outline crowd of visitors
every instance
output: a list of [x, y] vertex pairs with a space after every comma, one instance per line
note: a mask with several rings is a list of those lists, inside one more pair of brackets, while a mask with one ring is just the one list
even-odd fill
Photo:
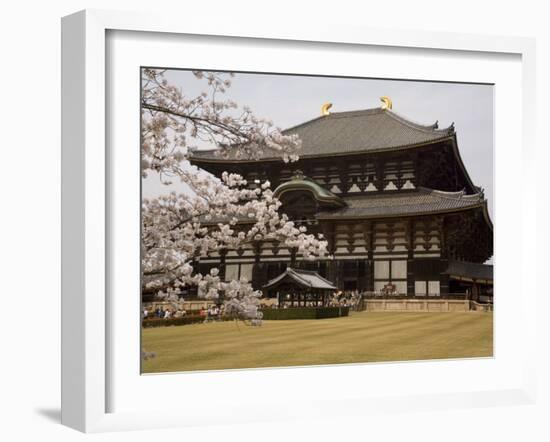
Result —
[[171, 306], [155, 306], [143, 307], [142, 314], [143, 319], [163, 319], [180, 318], [189, 315], [197, 315], [204, 317], [205, 321], [211, 321], [219, 319], [224, 313], [224, 306], [218, 306], [214, 304], [197, 310], [188, 312], [184, 309], [178, 308]]
[[329, 302], [329, 306], [338, 307], [348, 307], [354, 310], [358, 305], [362, 298], [362, 293], [356, 290], [353, 291], [339, 291], [335, 292]]
[[[325, 302], [324, 306], [333, 307], [348, 307], [351, 309], [357, 308], [364, 294], [356, 290], [354, 291], [338, 291], [329, 296]], [[305, 303], [302, 301], [297, 301], [293, 302], [283, 295], [279, 297], [281, 300], [279, 304], [272, 304], [270, 308], [281, 308], [304, 307], [319, 307], [323, 306], [320, 301], [319, 303], [315, 300], [306, 300]]]
[[221, 306], [213, 305], [206, 309], [201, 310], [200, 313], [201, 316], [204, 316], [206, 321], [214, 321], [219, 319], [223, 316], [224, 312], [224, 305], [222, 304]]
[[184, 310], [170, 307], [164, 307], [158, 306], [155, 308], [149, 307], [151, 308], [144, 307], [142, 313], [143, 319], [148, 319], [155, 318], [162, 319], [179, 318], [184, 316], [188, 313]]

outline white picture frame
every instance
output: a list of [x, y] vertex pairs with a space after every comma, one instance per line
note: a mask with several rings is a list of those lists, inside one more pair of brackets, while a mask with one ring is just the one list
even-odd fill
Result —
[[[204, 409], [197, 405], [195, 414], [170, 406], [147, 409], [146, 403], [134, 410], [113, 410], [108, 397], [114, 387], [111, 375], [113, 357], [109, 334], [114, 321], [108, 296], [109, 280], [110, 243], [118, 230], [110, 228], [113, 204], [109, 181], [113, 172], [108, 160], [106, 121], [110, 116], [107, 108], [108, 80], [105, 73], [109, 54], [106, 38], [108, 32], [158, 33], [167, 36], [212, 36], [284, 43], [336, 44], [335, 50], [351, 47], [400, 48], [404, 51], [420, 49], [429, 51], [433, 55], [448, 53], [469, 53], [481, 61], [487, 53], [518, 57], [521, 68], [520, 133], [522, 176], [529, 176], [535, 149], [534, 131], [535, 71], [535, 45], [533, 39], [408, 31], [397, 32], [340, 26], [324, 27], [261, 23], [233, 24], [214, 21], [181, 23], [176, 16], [88, 10], [62, 18], [62, 296], [62, 423], [83, 432], [94, 432], [131, 429], [207, 425], [214, 419], [223, 423], [224, 416], [204, 415]], [[524, 351], [518, 355], [522, 375], [486, 389], [465, 387], [457, 392], [439, 391], [437, 386], [423, 394], [412, 392], [400, 394], [379, 392], [369, 396], [361, 390], [351, 396], [328, 390], [326, 397], [311, 397], [308, 402], [311, 406], [306, 409], [298, 402], [289, 399], [288, 407], [247, 405], [245, 398], [231, 397], [239, 422], [285, 419], [293, 416], [312, 417], [334, 415], [336, 402], [338, 413], [352, 415], [415, 409], [445, 409], [495, 405], [533, 403], [536, 393], [535, 310], [526, 307], [536, 304], [536, 281], [528, 276], [528, 258], [536, 254], [535, 222], [536, 193], [524, 183], [515, 191], [522, 201], [520, 215], [521, 296], [517, 302], [522, 315], [517, 326], [525, 340]], [[216, 375], [244, 388], [248, 378], [253, 385], [268, 371], [253, 371], [232, 374], [220, 373]], [[289, 384], [303, 378], [304, 369], [279, 370]], [[329, 370], [345, 370], [354, 377], [367, 366], [357, 365], [350, 369], [336, 366]], [[399, 372], [398, 364], [384, 364], [368, 370]], [[161, 379], [164, 386], [178, 381], [176, 376]], [[449, 364], [448, 369], [460, 373], [461, 367]], [[202, 379], [211, 379], [212, 374], [201, 373]], [[424, 365], [423, 370], [431, 370], [430, 365]]]

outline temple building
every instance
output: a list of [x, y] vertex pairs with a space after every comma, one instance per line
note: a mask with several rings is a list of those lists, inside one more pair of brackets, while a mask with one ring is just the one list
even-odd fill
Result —
[[321, 116], [285, 130], [284, 134], [297, 134], [302, 142], [299, 161], [291, 163], [267, 155], [255, 161], [221, 157], [214, 151], [195, 151], [190, 159], [193, 164], [217, 176], [226, 171], [242, 174], [252, 188], [265, 179], [270, 181], [275, 194], [282, 202], [281, 210], [297, 223], [305, 225], [310, 233], [323, 233], [329, 244], [330, 257], [313, 261], [303, 260], [292, 251], [272, 242], [256, 243], [240, 250], [230, 250], [199, 261], [202, 272], [216, 264], [227, 280], [245, 276], [257, 290], [284, 273], [288, 267], [316, 272], [340, 290], [400, 296], [442, 296], [456, 294], [479, 300], [481, 296], [492, 298], [492, 266], [483, 264], [493, 256], [493, 228], [483, 191], [472, 182], [460, 156], [454, 125], [439, 129], [438, 124], [422, 125], [409, 120], [391, 110], [391, 101], [384, 97], [384, 105], [380, 108], [334, 113], [328, 112], [329, 104], [323, 106]]

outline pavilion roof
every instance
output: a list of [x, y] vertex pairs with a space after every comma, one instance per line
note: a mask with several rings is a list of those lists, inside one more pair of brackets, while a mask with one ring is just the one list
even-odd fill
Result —
[[283, 273], [269, 281], [262, 287], [266, 289], [272, 288], [284, 282], [291, 282], [301, 287], [319, 290], [337, 290], [337, 288], [329, 281], [313, 271], [302, 270], [288, 267]]
[[468, 279], [478, 281], [493, 282], [493, 265], [455, 260], [449, 260], [448, 266], [444, 273], [449, 275], [450, 277], [454, 277], [460, 279]]
[[[326, 156], [400, 149], [420, 145], [432, 143], [448, 138], [454, 134], [454, 126], [438, 130], [438, 124], [424, 125], [413, 122], [388, 109], [377, 108], [363, 110], [333, 113], [313, 119], [283, 131], [284, 135], [297, 134], [303, 143], [299, 152], [300, 158], [319, 156]], [[236, 158], [216, 156], [216, 150], [200, 150], [192, 153], [190, 161], [235, 161]], [[273, 153], [268, 152], [261, 159], [267, 160], [276, 158]]]
[[327, 211], [322, 211], [317, 214], [317, 219], [334, 219], [367, 218], [421, 215], [456, 211], [485, 206], [486, 202], [482, 192], [468, 196], [464, 191], [454, 192], [447, 192], [420, 187], [415, 190], [404, 192], [397, 192], [387, 191], [376, 194], [367, 194], [343, 197], [346, 207], [337, 210]]

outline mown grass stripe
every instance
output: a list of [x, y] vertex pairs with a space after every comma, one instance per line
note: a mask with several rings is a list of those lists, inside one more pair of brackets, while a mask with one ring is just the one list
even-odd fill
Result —
[[263, 327], [257, 328], [225, 322], [143, 330], [144, 349], [157, 352], [157, 357], [144, 362], [145, 372], [300, 365], [357, 362], [486, 356], [492, 355], [492, 315], [481, 313], [453, 313], [363, 312], [344, 318], [310, 320], [266, 321]]

